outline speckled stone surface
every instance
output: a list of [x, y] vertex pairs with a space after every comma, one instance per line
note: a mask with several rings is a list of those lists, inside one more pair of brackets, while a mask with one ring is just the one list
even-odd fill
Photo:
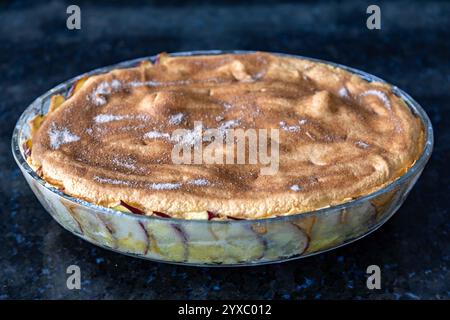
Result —
[[[249, 299], [450, 299], [449, 185], [450, 177], [450, 3], [446, 1], [346, 1], [342, 3], [328, 1], [297, 4], [293, 1], [269, 2], [263, 5], [254, 0], [232, 6], [224, 1], [198, 1], [191, 5], [184, 5], [182, 1], [165, 1], [163, 5], [153, 1], [122, 2], [50, 1], [43, 5], [30, 1], [0, 2], [0, 205], [0, 299], [25, 298], [40, 299], [79, 298], [94, 299]], [[263, 50], [298, 54], [334, 61], [361, 69], [379, 76], [407, 91], [422, 104], [433, 122], [435, 133], [435, 149], [429, 164], [407, 200], [398, 213], [379, 230], [354, 244], [320, 255], [287, 263], [249, 268], [196, 268], [161, 264], [130, 258], [98, 248], [79, 239], [57, 225], [38, 202], [22, 177], [11, 155], [10, 140], [14, 125], [21, 113], [34, 98], [64, 80], [94, 68], [163, 51], [172, 52], [201, 49], [230, 49]], [[82, 13], [82, 30], [69, 32], [65, 27], [67, 5], [79, 3]], [[365, 26], [367, 5], [379, 3], [382, 13], [382, 30], [370, 31]], [[369, 291], [366, 286], [366, 267], [373, 264], [379, 265], [382, 273], [382, 289]], [[66, 286], [66, 268], [73, 263], [81, 267], [81, 290], [68, 290]]]

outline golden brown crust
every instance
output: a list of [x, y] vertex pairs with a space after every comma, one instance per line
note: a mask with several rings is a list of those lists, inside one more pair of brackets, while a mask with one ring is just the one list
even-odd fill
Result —
[[[256, 54], [183, 57], [164, 56], [154, 65], [147, 63], [134, 68], [113, 71], [83, 80], [69, 98], [44, 119], [33, 135], [32, 164], [41, 168], [44, 179], [63, 187], [66, 193], [106, 206], [115, 206], [122, 200], [135, 206], [150, 214], [154, 211], [167, 213], [175, 217], [186, 218], [193, 212], [212, 211], [223, 217], [258, 218], [297, 213], [337, 204], [370, 193], [394, 180], [408, 170], [417, 159], [423, 148], [423, 130], [420, 120], [414, 116], [404, 102], [393, 94], [389, 86], [379, 83], [370, 83], [341, 69], [305, 60], [255, 53]], [[174, 143], [165, 137], [177, 128], [193, 129], [195, 121], [202, 121], [204, 127], [215, 128], [228, 121], [233, 121], [237, 128], [250, 129], [275, 128], [280, 130], [279, 172], [274, 175], [260, 175], [261, 165], [175, 165], [170, 158]]]

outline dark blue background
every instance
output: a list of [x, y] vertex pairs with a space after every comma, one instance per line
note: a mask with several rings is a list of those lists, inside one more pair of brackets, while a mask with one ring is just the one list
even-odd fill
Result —
[[[397, 299], [450, 299], [449, 201], [450, 111], [450, 1], [308, 1], [301, 3], [293, 1], [246, 1], [241, 3], [222, 1], [198, 1], [187, 4], [183, 1], [91, 1], [0, 1], [0, 206], [0, 299], [17, 298], [201, 298], [334, 299], [354, 298]], [[228, 269], [193, 268], [160, 264], [131, 258], [100, 249], [77, 238], [59, 227], [42, 208], [23, 179], [11, 156], [10, 139], [14, 125], [21, 113], [33, 99], [62, 81], [91, 69], [129, 59], [158, 53], [201, 49], [239, 49], [277, 51], [314, 57], [342, 63], [377, 75], [407, 91], [422, 104], [433, 122], [436, 138], [435, 150], [430, 162], [406, 202], [394, 217], [379, 230], [354, 244], [318, 256], [282, 264], [250, 268]], [[69, 32], [66, 28], [66, 7], [73, 3], [79, 4], [82, 12], [82, 30]], [[80, 265], [82, 273], [82, 290], [67, 291], [65, 270], [70, 263]], [[379, 4], [382, 12], [382, 30], [371, 31], [365, 28], [368, 4]], [[382, 290], [369, 291], [366, 287], [366, 266], [378, 264], [382, 271]]]

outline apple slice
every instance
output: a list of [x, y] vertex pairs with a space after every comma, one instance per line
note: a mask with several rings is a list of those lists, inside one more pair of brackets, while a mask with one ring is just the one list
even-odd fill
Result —
[[370, 202], [366, 202], [361, 205], [338, 211], [328, 213], [317, 217], [311, 232], [311, 242], [308, 248], [307, 252], [315, 252], [330, 248], [339, 245], [352, 238], [354, 238], [366, 232], [371, 225], [375, 222], [376, 216], [376, 210]]
[[208, 211], [200, 211], [196, 212], [186, 212], [185, 214], [185, 218], [189, 220], [209, 220], [210, 215]]
[[154, 65], [164, 64], [169, 57], [169, 56], [166, 52], [163, 52], [159, 53], [155, 59]]
[[216, 237], [217, 236], [212, 232], [210, 224], [191, 222], [184, 225], [184, 230], [187, 241], [187, 248], [188, 252], [187, 257], [189, 262], [202, 263], [218, 263], [222, 262], [226, 245], [225, 241]]
[[30, 120], [28, 124], [29, 124], [31, 136], [33, 136], [40, 127], [44, 119], [44, 116], [42, 115], [37, 115], [33, 117], [34, 118]]
[[101, 245], [115, 249], [117, 245], [116, 241], [108, 227], [103, 220], [99, 218], [95, 212], [91, 212], [81, 208], [77, 206], [72, 208], [71, 212], [73, 216], [77, 221], [80, 225], [83, 231], [85, 237], [92, 241]]
[[65, 99], [64, 96], [57, 94], [59, 95], [53, 95], [51, 98], [49, 108], [47, 114], [49, 114], [56, 110], [60, 106], [64, 103]]
[[223, 243], [222, 263], [241, 263], [257, 261], [262, 258], [265, 250], [265, 244], [262, 238], [256, 233], [252, 229], [249, 224], [219, 223], [211, 224], [211, 232], [218, 241], [222, 241]]
[[316, 220], [316, 216], [300, 216], [299, 218], [292, 221], [292, 223], [301, 229], [309, 236], [311, 235], [312, 231], [312, 229]]
[[28, 140], [24, 141], [22, 145], [23, 153], [26, 159], [28, 159], [31, 155], [32, 143], [31, 139], [26, 139]]
[[343, 229], [342, 219], [341, 212], [335, 211], [329, 213], [318, 216], [312, 228], [310, 238], [310, 243], [307, 250], [308, 253], [323, 250], [329, 248], [342, 242], [345, 238], [345, 233]]
[[[42, 124], [46, 116], [44, 115], [35, 115], [28, 123], [30, 128], [30, 132], [32, 136], [33, 136], [40, 127]], [[58, 108], [65, 100], [64, 96], [57, 94], [58, 95], [53, 95], [50, 100], [49, 108], [47, 114], [48, 115], [49, 114]]]
[[73, 217], [72, 212], [72, 208], [76, 205], [70, 204], [66, 204], [66, 200], [61, 198], [53, 192], [45, 188], [39, 186], [35, 187], [32, 183], [33, 189], [38, 196], [38, 198], [43, 205], [46, 209], [58, 223], [67, 229], [74, 233], [82, 235], [83, 233], [82, 229], [80, 225], [77, 220]]
[[300, 255], [305, 251], [308, 246], [309, 242], [308, 236], [306, 234], [301, 228], [289, 222], [268, 222], [262, 225], [255, 225], [254, 230], [259, 233], [266, 243], [266, 248], [263, 259], [268, 261]]
[[344, 225], [343, 227], [345, 231], [347, 237], [356, 237], [367, 231], [376, 221], [376, 217], [377, 213], [375, 207], [368, 201], [358, 206], [351, 207], [347, 209], [342, 212], [342, 221]]
[[356, 237], [367, 231], [370, 226], [375, 222], [376, 216], [376, 210], [370, 202], [366, 202], [361, 205], [352, 207], [339, 211], [329, 213], [318, 217], [312, 229], [311, 236], [311, 243], [308, 249], [308, 252], [314, 252], [332, 247], [341, 244], [347, 239]]
[[138, 67], [145, 68], [149, 68], [153, 66], [152, 62], [148, 60], [142, 60], [144, 61], [140, 61], [137, 65]]
[[73, 84], [69, 90], [68, 95], [67, 93], [67, 98], [69, 98], [73, 96], [83, 85], [89, 77], [86, 76], [79, 79]]
[[111, 232], [117, 243], [117, 248], [126, 252], [143, 255], [146, 254], [150, 245], [150, 240], [145, 229], [140, 221], [132, 217], [113, 214], [101, 218]]
[[399, 203], [399, 199], [401, 195], [401, 191], [400, 193], [398, 187], [388, 192], [380, 195], [370, 200], [371, 203], [374, 207], [376, 211], [376, 219], [379, 221], [386, 213], [390, 212], [389, 208], [390, 209], [392, 205]]
[[159, 220], [155, 219], [147, 222], [144, 226], [150, 239], [150, 246], [146, 256], [170, 261], [181, 262], [186, 260], [187, 250], [186, 238], [183, 230], [181, 226], [177, 225], [169, 220]]
[[124, 206], [120, 205], [115, 205], [117, 206], [110, 207], [111, 209], [116, 210], [122, 212], [131, 213], [131, 211]]
[[143, 215], [145, 215], [145, 212], [121, 200], [119, 205], [112, 207], [112, 209], [123, 212], [133, 213]]

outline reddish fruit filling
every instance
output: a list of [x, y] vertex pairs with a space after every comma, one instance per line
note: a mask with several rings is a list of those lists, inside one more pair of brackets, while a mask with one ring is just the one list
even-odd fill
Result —
[[159, 64], [160, 60], [160, 54], [158, 54], [155, 59], [154, 61], [154, 65], [155, 65]]
[[154, 214], [157, 216], [165, 218], [171, 218], [171, 216], [161, 212], [153, 211], [153, 215]]
[[[121, 200], [120, 202], [120, 206], [121, 205], [133, 213], [143, 215], [145, 215], [145, 212], [137, 208], [132, 206]], [[171, 218], [171, 216], [167, 214], [160, 212], [156, 211], [153, 211], [153, 214], [160, 217], [165, 218]]]
[[25, 157], [27, 158], [31, 156], [31, 148], [29, 144], [29, 140], [26, 141], [22, 144], [24, 145], [22, 145]]
[[227, 216], [228, 219], [235, 220], [245, 220], [245, 219], [233, 217], [231, 216]]
[[138, 214], [144, 215], [145, 213], [145, 212], [128, 204], [121, 200], [120, 203], [122, 206], [126, 208], [133, 213]]
[[68, 92], [67, 93], [66, 98], [69, 98], [74, 94], [77, 83], [75, 82], [70, 88]]
[[212, 220], [212, 219], [217, 217], [217, 214], [214, 213], [210, 211], [207, 211], [208, 215], [208, 220]]

